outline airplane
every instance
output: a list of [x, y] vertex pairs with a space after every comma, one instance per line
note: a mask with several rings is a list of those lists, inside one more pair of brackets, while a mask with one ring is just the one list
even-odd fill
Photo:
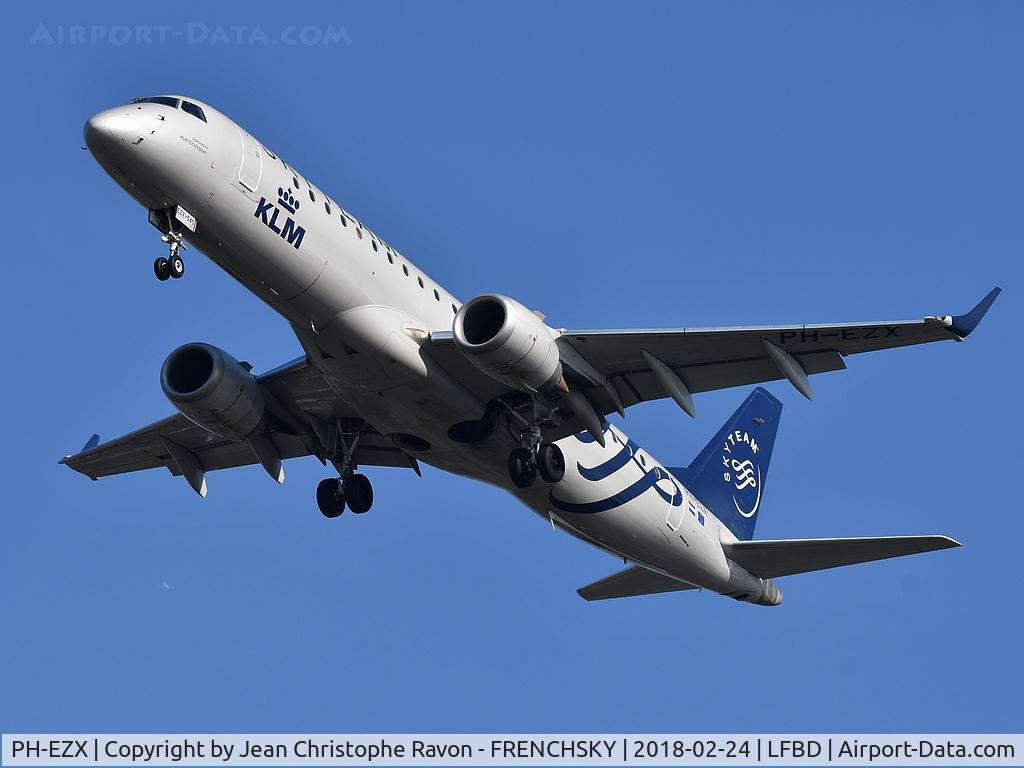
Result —
[[61, 462], [92, 479], [163, 466], [205, 498], [207, 471], [259, 463], [278, 484], [284, 481], [283, 461], [309, 455], [335, 470], [316, 487], [317, 506], [326, 519], [370, 510], [374, 489], [361, 467], [403, 467], [419, 473], [421, 463], [506, 489], [550, 524], [625, 561], [627, 568], [577, 591], [587, 601], [703, 588], [754, 605], [779, 605], [783, 598], [773, 578], [959, 546], [945, 535], [755, 541], [753, 537], [782, 408], [777, 398], [756, 387], [688, 467], [666, 467], [607, 420], [639, 403], [668, 397], [693, 418], [696, 393], [784, 380], [811, 400], [810, 376], [843, 369], [849, 355], [970, 336], [1001, 291], [996, 287], [967, 314], [930, 316], [920, 320], [760, 327], [597, 330], [557, 329], [513, 298], [489, 292], [461, 303], [365, 224], [239, 125], [207, 104], [189, 96], [159, 95], [98, 112], [84, 124], [85, 145], [105, 172], [145, 209], [168, 251], [153, 263], [159, 281], [184, 276], [184, 249], [194, 246], [289, 322], [304, 354], [258, 376], [252, 366], [207, 343], [188, 343], [172, 351], [161, 367], [161, 388], [178, 413], [101, 445], [97, 436]]

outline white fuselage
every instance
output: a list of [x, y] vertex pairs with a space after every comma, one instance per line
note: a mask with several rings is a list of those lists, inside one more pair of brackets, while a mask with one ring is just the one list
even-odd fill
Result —
[[725, 594], [743, 593], [758, 603], [769, 586], [729, 561], [720, 543], [736, 538], [657, 461], [613, 426], [606, 426], [604, 448], [585, 433], [558, 441], [567, 465], [561, 482], [520, 491], [507, 478], [507, 456], [514, 443], [501, 429], [482, 443], [468, 445], [450, 440], [446, 430], [455, 422], [479, 418], [482, 406], [430, 358], [422, 343], [429, 331], [450, 330], [460, 302], [309, 181], [215, 109], [202, 105], [207, 121], [163, 104], [132, 104], [95, 115], [86, 127], [88, 145], [107, 172], [148, 210], [181, 205], [198, 220], [195, 233], [181, 228], [185, 238], [290, 322], [300, 337], [332, 357], [341, 397], [382, 434], [415, 434], [432, 446], [416, 458], [441, 469], [503, 487], [555, 525], [614, 554], [689, 583]]

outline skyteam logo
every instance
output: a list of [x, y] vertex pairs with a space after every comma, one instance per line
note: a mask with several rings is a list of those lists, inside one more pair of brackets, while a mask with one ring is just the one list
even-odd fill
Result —
[[723, 445], [722, 461], [724, 482], [732, 486], [732, 499], [737, 511], [744, 517], [751, 518], [757, 513], [761, 499], [762, 477], [757, 455], [760, 449], [755, 438], [744, 431], [736, 430], [728, 435]]
[[[278, 197], [276, 204], [267, 202], [266, 198], [261, 197], [253, 217], [260, 219], [262, 223], [295, 248], [296, 250], [300, 248], [305, 231], [303, 227], [297, 225], [292, 217], [300, 207], [300, 202], [294, 197], [290, 188], [286, 190], [279, 187], [277, 191]], [[278, 225], [279, 218], [284, 218], [283, 224]]]

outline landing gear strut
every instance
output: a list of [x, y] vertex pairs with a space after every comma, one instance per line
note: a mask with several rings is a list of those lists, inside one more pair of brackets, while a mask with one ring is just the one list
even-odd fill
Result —
[[342, 514], [346, 506], [355, 514], [363, 514], [371, 508], [373, 501], [373, 492], [371, 482], [365, 475], [355, 473], [356, 466], [354, 456], [365, 423], [360, 420], [343, 420], [339, 419], [329, 424], [322, 424], [320, 437], [323, 444], [322, 459], [331, 461], [341, 477], [325, 479], [318, 484], [316, 494], [317, 504], [324, 517], [335, 518]]

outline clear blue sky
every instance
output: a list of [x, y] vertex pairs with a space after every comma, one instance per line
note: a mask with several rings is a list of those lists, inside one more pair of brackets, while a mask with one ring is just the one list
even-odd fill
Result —
[[[135, 2], [104, 5], [21, 3], [7, 8], [2, 49], [5, 96], [3, 486], [0, 549], [0, 729], [11, 731], [802, 731], [1020, 731], [1022, 656], [1020, 336], [1024, 110], [1020, 4], [658, 4], [218, 3], [215, 9]], [[701, 593], [587, 605], [573, 590], [618, 568], [617, 561], [559, 533], [499, 491], [437, 472], [372, 471], [377, 500], [370, 515], [325, 521], [312, 494], [324, 471], [313, 458], [289, 463], [283, 488], [255, 468], [212, 474], [207, 501], [162, 470], [93, 483], [55, 463], [97, 431], [108, 439], [170, 413], [157, 382], [165, 354], [185, 341], [208, 340], [265, 370], [300, 353], [284, 321], [194, 252], [184, 281], [159, 284], [150, 269], [162, 246], [142, 212], [80, 148], [82, 123], [94, 111], [161, 91], [194, 94], [236, 119], [463, 299], [487, 290], [508, 293], [567, 327], [684, 326], [900, 319], [967, 310], [995, 284], [1006, 290], [971, 340], [849, 359], [849, 371], [818, 377], [814, 404], [780, 383], [769, 387], [786, 405], [757, 535], [768, 538], [944, 532], [966, 543], [960, 550], [780, 580], [786, 604], [769, 610]], [[345, 27], [349, 45], [28, 44], [41, 21], [55, 38], [59, 25], [260, 25], [270, 37], [292, 24]], [[701, 396], [696, 422], [665, 401], [632, 409], [622, 427], [667, 464], [686, 464], [743, 397], [743, 388]]]

